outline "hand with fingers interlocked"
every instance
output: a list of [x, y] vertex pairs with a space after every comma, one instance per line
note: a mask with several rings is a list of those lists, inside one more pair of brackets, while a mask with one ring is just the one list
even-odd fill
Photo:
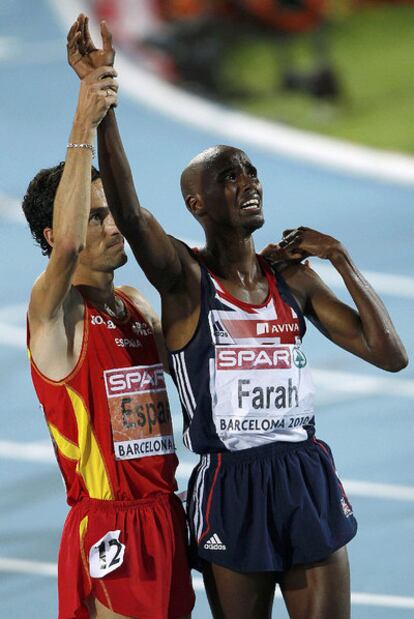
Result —
[[100, 49], [95, 46], [92, 40], [89, 30], [89, 21], [88, 17], [81, 13], [70, 29], [67, 38], [67, 57], [69, 65], [73, 68], [77, 75], [82, 79], [95, 69], [104, 66], [113, 66], [115, 57], [115, 51], [112, 44], [112, 36], [105, 21], [100, 22], [100, 29], [102, 41], [102, 48]]

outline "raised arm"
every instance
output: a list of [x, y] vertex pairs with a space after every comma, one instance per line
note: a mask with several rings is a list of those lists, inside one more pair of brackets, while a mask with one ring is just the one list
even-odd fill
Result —
[[177, 242], [165, 233], [162, 227], [149, 211], [141, 207], [135, 188], [129, 164], [122, 143], [115, 116], [114, 110], [110, 110], [107, 117], [102, 125], [98, 130], [98, 142], [99, 162], [103, 183], [109, 206], [119, 229], [128, 241], [136, 258], [149, 280], [161, 293], [171, 291], [183, 283], [184, 275], [184, 267], [183, 262], [187, 257], [187, 252], [180, 252]]
[[329, 260], [341, 276], [356, 306], [356, 310], [340, 301], [313, 270], [308, 267], [288, 267], [285, 272], [288, 283], [296, 294], [303, 299], [306, 314], [319, 330], [335, 343], [348, 351], [385, 370], [395, 372], [404, 368], [408, 362], [407, 354], [388, 313], [380, 298], [355, 265], [345, 247], [336, 239], [305, 227], [301, 227], [288, 233], [281, 244], [292, 259], [313, 256]]
[[[187, 252], [183, 251], [179, 243], [169, 236], [165, 232], [149, 211], [141, 207], [135, 188], [131, 171], [123, 146], [113, 108], [98, 128], [98, 146], [100, 170], [107, 200], [117, 226], [128, 241], [141, 267], [152, 284], [162, 293], [171, 291], [185, 283], [183, 263], [192, 261]], [[68, 62], [80, 77], [86, 72], [103, 61], [113, 60], [115, 55], [112, 45], [111, 35], [105, 23], [101, 21], [102, 50], [98, 50], [94, 45], [89, 33], [87, 17], [80, 15], [68, 34]]]
[[85, 244], [90, 206], [92, 148], [97, 126], [111, 105], [115, 103], [117, 86], [114, 80], [115, 70], [111, 67], [101, 67], [88, 75], [81, 82], [78, 103], [68, 143], [77, 146], [68, 148], [63, 173], [56, 194], [53, 211], [53, 229], [47, 228], [44, 233], [52, 249], [47, 267], [34, 286], [29, 307], [29, 321], [46, 322], [56, 319], [61, 312], [63, 304], [70, 290], [72, 278], [77, 265], [79, 255]]

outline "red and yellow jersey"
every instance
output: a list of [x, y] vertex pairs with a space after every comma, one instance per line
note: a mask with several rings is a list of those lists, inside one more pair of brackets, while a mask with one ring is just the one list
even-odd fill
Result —
[[50, 380], [41, 373], [31, 357], [32, 380], [49, 428], [58, 462], [66, 485], [68, 503], [72, 505], [84, 497], [108, 500], [133, 500], [176, 490], [175, 472], [178, 462], [175, 452], [171, 415], [162, 366], [150, 325], [123, 293], [115, 291], [123, 300], [127, 315], [120, 321], [95, 308], [85, 300], [83, 339], [79, 360], [71, 373], [61, 381]]

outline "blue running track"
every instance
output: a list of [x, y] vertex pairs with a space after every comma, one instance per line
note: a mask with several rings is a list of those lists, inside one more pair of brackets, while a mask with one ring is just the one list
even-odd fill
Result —
[[[48, 167], [63, 159], [77, 96], [77, 83], [65, 61], [66, 29], [46, 0], [1, 0], [0, 11], [1, 124], [0, 129], [0, 229], [1, 233], [0, 366], [1, 410], [0, 421], [0, 616], [8, 619], [55, 618], [57, 606], [55, 566], [60, 533], [67, 510], [62, 483], [50, 449], [48, 435], [31, 386], [24, 340], [25, 310], [33, 281], [46, 264], [20, 216], [19, 204], [30, 179], [42, 167]], [[359, 523], [359, 534], [350, 545], [354, 619], [407, 619], [414, 614], [414, 472], [412, 453], [414, 430], [414, 381], [412, 365], [398, 375], [386, 374], [339, 350], [310, 327], [306, 338], [318, 387], [318, 435], [332, 445], [340, 475], [345, 480]], [[268, 152], [241, 142], [258, 168], [265, 190], [266, 226], [256, 234], [257, 248], [279, 238], [283, 228], [308, 225], [341, 239], [362, 270], [371, 273], [410, 353], [414, 351], [413, 310], [414, 184], [379, 180], [337, 171]], [[152, 210], [170, 234], [201, 242], [201, 232], [182, 204], [178, 183], [180, 171], [193, 155], [211, 144], [229, 141], [225, 137], [182, 124], [120, 93], [118, 118], [142, 203]], [[132, 259], [117, 275], [117, 282], [138, 286], [158, 308], [158, 298]], [[180, 459], [179, 482], [183, 488], [195, 458], [181, 446], [178, 398], [170, 387]], [[210, 616], [198, 573], [195, 577], [198, 598], [194, 618], [206, 619]], [[282, 601], [276, 598], [274, 617], [287, 619]], [[343, 289], [332, 280], [336, 294], [347, 298]], [[326, 269], [322, 272], [331, 280], [331, 273]]]

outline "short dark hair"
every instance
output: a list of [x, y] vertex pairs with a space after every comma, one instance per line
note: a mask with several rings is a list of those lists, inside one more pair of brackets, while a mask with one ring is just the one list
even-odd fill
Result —
[[[31, 233], [35, 241], [41, 248], [43, 255], [50, 256], [52, 248], [45, 239], [43, 232], [45, 228], [52, 227], [53, 221], [53, 209], [56, 192], [62, 176], [65, 163], [61, 162], [53, 167], [40, 170], [30, 183], [23, 199], [22, 206], [23, 211], [30, 228]], [[101, 177], [100, 173], [93, 165], [91, 168], [91, 183]]]

